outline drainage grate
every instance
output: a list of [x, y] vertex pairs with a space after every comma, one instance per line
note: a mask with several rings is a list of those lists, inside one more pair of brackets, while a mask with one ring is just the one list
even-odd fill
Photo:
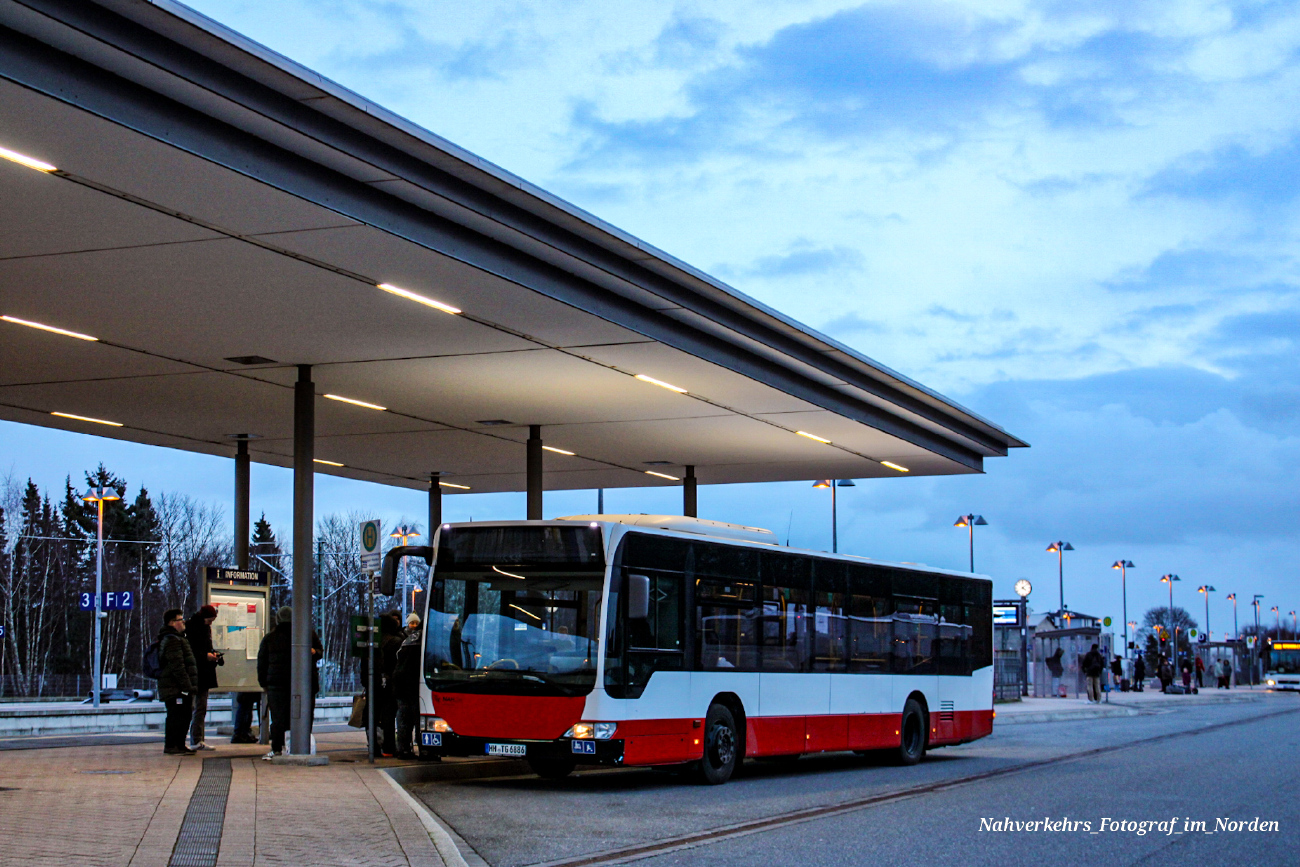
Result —
[[227, 758], [210, 758], [204, 760], [202, 772], [193, 793], [169, 863], [169, 867], [215, 867], [220, 844], [231, 777], [231, 761]]

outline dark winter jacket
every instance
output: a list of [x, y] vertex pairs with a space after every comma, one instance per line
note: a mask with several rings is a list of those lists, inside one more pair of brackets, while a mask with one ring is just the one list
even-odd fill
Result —
[[1097, 650], [1090, 650], [1083, 658], [1082, 664], [1085, 674], [1090, 677], [1100, 677], [1104, 671], [1105, 665], [1102, 655]]
[[1139, 682], [1145, 680], [1146, 674], [1146, 666], [1143, 658], [1140, 654], [1135, 661], [1134, 668], [1134, 672], [1135, 680]]
[[[292, 675], [292, 624], [288, 622], [277, 624], [275, 629], [264, 638], [259, 647], [258, 656], [258, 683], [265, 690], [290, 690]], [[313, 658], [311, 667], [312, 687], [312, 695], [319, 694], [319, 674], [316, 665], [323, 649], [319, 638], [313, 629], [312, 638]]]
[[[378, 648], [375, 653], [375, 669], [380, 688], [377, 693], [381, 700], [391, 699], [394, 695], [393, 686], [394, 676], [397, 664], [398, 652], [403, 640], [395, 622], [390, 623], [388, 617], [381, 617], [379, 621], [381, 635]], [[360, 680], [363, 686], [368, 686], [369, 678], [369, 660], [366, 654], [360, 660]]]
[[414, 628], [397, 649], [393, 680], [393, 696], [399, 701], [413, 704], [418, 701], [419, 691], [419, 679], [422, 649], [422, 630]]
[[1062, 653], [1059, 650], [1046, 658], [1045, 661], [1050, 674], [1054, 677], [1060, 677], [1063, 673], [1063, 668], [1061, 660]]
[[1122, 679], [1123, 675], [1123, 663], [1121, 658], [1117, 656], [1111, 663], [1111, 672], [1116, 679]]
[[211, 628], [202, 617], [197, 613], [187, 621], [185, 636], [191, 647], [197, 667], [198, 675], [198, 691], [206, 691], [214, 689], [218, 686], [216, 670], [217, 663], [208, 659], [208, 654], [214, 651]]
[[198, 674], [195, 658], [189, 642], [173, 627], [168, 625], [159, 632], [160, 652], [160, 672], [157, 680], [159, 697], [164, 701], [175, 698], [183, 694], [192, 694], [198, 690]]

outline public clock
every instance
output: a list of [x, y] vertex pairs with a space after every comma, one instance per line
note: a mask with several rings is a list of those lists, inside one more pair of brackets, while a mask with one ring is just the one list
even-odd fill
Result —
[[1015, 592], [1022, 598], [1026, 597], [1031, 594], [1032, 587], [1031, 583], [1025, 579], [1020, 579], [1015, 583], [1014, 588]]

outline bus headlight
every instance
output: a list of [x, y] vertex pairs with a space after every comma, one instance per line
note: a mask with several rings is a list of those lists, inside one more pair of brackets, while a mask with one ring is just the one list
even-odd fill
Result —
[[440, 717], [432, 716], [421, 716], [421, 730], [425, 731], [443, 733], [453, 733], [452, 729], [448, 723]]
[[584, 739], [607, 740], [612, 738], [617, 728], [617, 723], [607, 722], [580, 722], [571, 727], [562, 737], [577, 739]]
[[1270, 686], [1274, 686], [1275, 685], [1275, 681], [1271, 679], [1270, 679], [1266, 681], [1266, 685]]

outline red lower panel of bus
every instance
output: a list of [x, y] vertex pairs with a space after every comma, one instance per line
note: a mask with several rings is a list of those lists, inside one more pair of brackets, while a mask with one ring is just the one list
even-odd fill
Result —
[[[746, 728], [746, 755], [752, 757], [831, 751], [886, 749], [899, 746], [901, 714], [853, 714], [800, 717], [749, 717]], [[621, 721], [616, 736], [625, 742], [624, 765], [671, 764], [699, 759], [702, 754], [703, 726], [700, 720]], [[963, 742], [988, 735], [992, 730], [992, 710], [953, 712], [940, 721], [938, 714], [931, 715], [930, 746], [939, 746]]]
[[446, 721], [455, 733], [470, 737], [553, 740], [562, 737], [566, 730], [582, 719], [586, 697], [483, 695], [463, 693], [434, 693], [433, 700], [435, 713]]

